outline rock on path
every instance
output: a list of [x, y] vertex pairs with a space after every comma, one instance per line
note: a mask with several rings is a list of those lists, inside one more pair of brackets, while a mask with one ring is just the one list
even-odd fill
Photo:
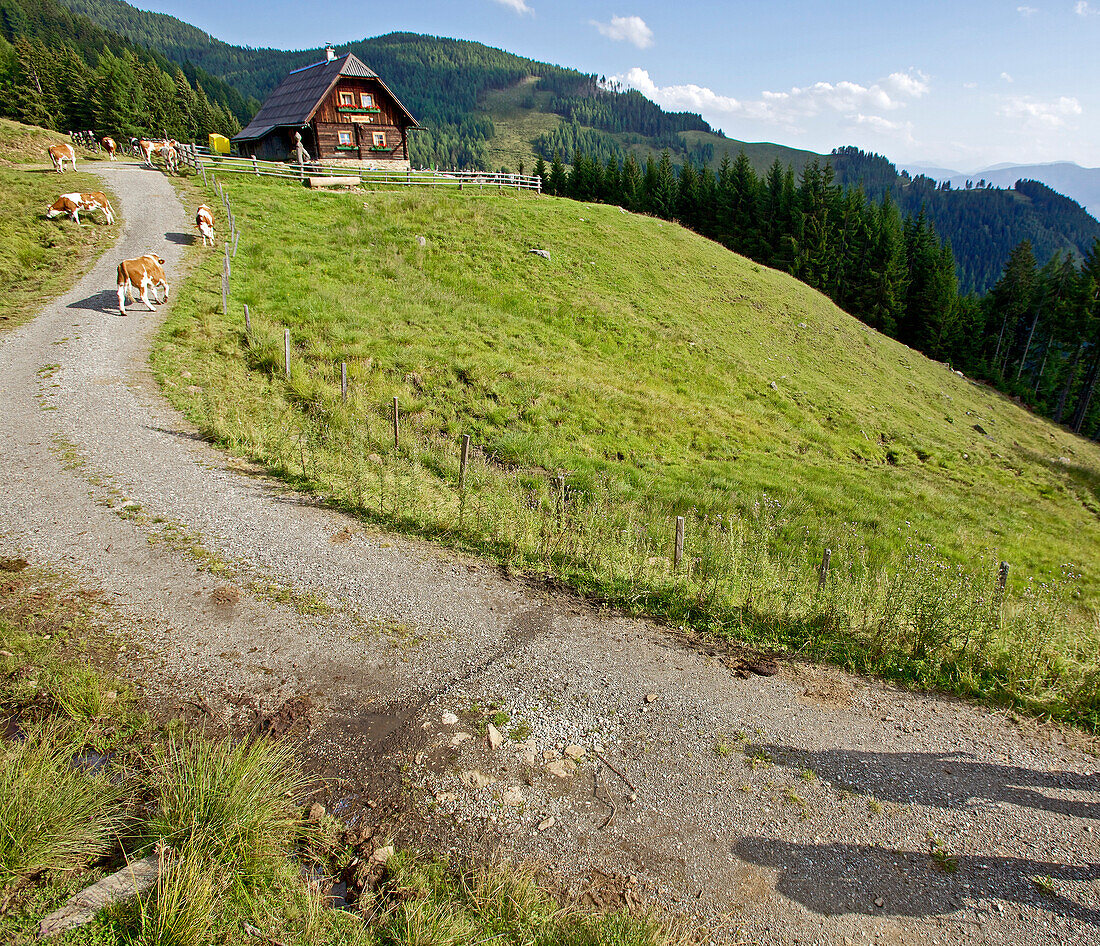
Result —
[[[373, 532], [261, 478], [243, 476], [166, 404], [148, 375], [147, 350], [160, 315], [115, 312], [114, 271], [118, 259], [157, 251], [175, 284], [191, 219], [163, 175], [129, 164], [95, 169], [119, 195], [125, 225], [118, 245], [70, 292], [0, 342], [0, 554], [55, 566], [103, 589], [126, 624], [133, 669], [155, 696], [189, 695], [227, 721], [251, 705], [274, 729], [308, 717], [331, 770], [368, 785], [362, 748], [389, 753], [410, 767], [413, 791], [449, 835], [553, 865], [562, 884], [592, 903], [656, 903], [709, 924], [719, 941], [1088, 944], [1100, 937], [1100, 785], [1087, 741], [1052, 727], [1024, 724], [951, 700], [905, 693], [829, 670], [787, 663], [775, 677], [741, 679], [718, 660], [684, 647], [647, 622], [628, 620], [478, 569], [439, 548]], [[490, 706], [504, 738], [496, 751], [439, 724], [445, 712], [483, 730]], [[247, 590], [274, 582], [328, 602], [328, 613], [281, 603], [281, 595]], [[206, 559], [234, 563], [234, 594], [196, 563], [196, 541]], [[575, 771], [561, 779], [548, 771], [569, 747]]]

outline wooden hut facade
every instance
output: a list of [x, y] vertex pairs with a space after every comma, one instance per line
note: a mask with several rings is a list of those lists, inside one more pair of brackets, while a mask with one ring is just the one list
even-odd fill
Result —
[[411, 114], [375, 73], [353, 54], [338, 56], [329, 48], [327, 59], [291, 72], [265, 101], [253, 119], [233, 140], [241, 154], [265, 160], [294, 160], [296, 156], [296, 133], [300, 133], [303, 145], [313, 160], [325, 162], [350, 161], [369, 166], [409, 169], [408, 130], [420, 127]]

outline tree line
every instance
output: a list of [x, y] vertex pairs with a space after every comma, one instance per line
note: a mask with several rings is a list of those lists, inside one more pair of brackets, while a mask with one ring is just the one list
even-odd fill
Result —
[[47, 48], [41, 43], [21, 37], [12, 45], [0, 38], [0, 114], [22, 122], [60, 130], [94, 130], [98, 135], [109, 134], [124, 142], [133, 136], [165, 134], [183, 140], [204, 139], [210, 132], [232, 135], [241, 129], [237, 119], [221, 106], [211, 102], [201, 85], [194, 88], [178, 66], [170, 74], [124, 50], [119, 58], [104, 50], [94, 68], [71, 47]]
[[870, 199], [860, 187], [841, 187], [830, 162], [811, 161], [796, 178], [793, 169], [777, 161], [759, 178], [743, 151], [732, 161], [727, 154], [717, 172], [687, 164], [677, 168], [667, 151], [640, 164], [633, 154], [601, 160], [577, 152], [569, 169], [557, 154], [549, 165], [539, 156], [534, 168], [548, 193], [586, 201], [601, 201], [678, 222], [753, 260], [788, 273], [829, 296], [841, 308], [880, 331], [934, 358], [990, 383], [1052, 419], [1096, 439], [1100, 431], [1100, 405], [1094, 394], [1100, 378], [1100, 236], [1082, 258], [1057, 250], [1040, 269], [1028, 239], [1016, 246], [994, 288], [983, 296], [959, 292], [954, 253], [923, 209], [905, 216], [887, 188], [878, 200]]

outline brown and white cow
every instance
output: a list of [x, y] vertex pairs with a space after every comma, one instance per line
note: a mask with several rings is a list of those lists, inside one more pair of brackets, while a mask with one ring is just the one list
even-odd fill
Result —
[[[152, 254], [147, 254], [139, 258], [120, 261], [117, 273], [117, 290], [120, 314], [126, 315], [125, 296], [127, 292], [133, 305], [135, 289], [140, 289], [140, 297], [150, 311], [154, 311], [148, 297], [148, 291], [152, 287], [154, 297], [158, 303], [167, 302], [169, 289], [163, 268], [164, 259]], [[163, 287], [165, 298], [159, 299], [158, 287]]]
[[141, 139], [138, 144], [145, 163], [150, 167], [154, 167], [153, 158], [159, 155], [165, 162], [166, 171], [175, 170], [178, 166], [178, 143], [172, 140], [159, 140]]
[[80, 210], [91, 212], [98, 209], [103, 211], [108, 224], [114, 224], [114, 212], [106, 195], [101, 192], [73, 193], [61, 195], [46, 211], [46, 216], [51, 219], [67, 212], [78, 225], [80, 223], [79, 214]]
[[71, 162], [72, 168], [75, 172], [75, 161], [76, 157], [74, 147], [70, 144], [59, 144], [48, 147], [48, 152], [54, 167], [56, 171], [60, 173], [64, 171], [64, 165], [65, 161]]
[[109, 160], [114, 161], [117, 148], [117, 145], [113, 138], [105, 136], [101, 139], [101, 143], [104, 149], [109, 155]]
[[195, 223], [203, 239], [203, 245], [206, 246], [208, 239], [211, 246], [215, 246], [215, 238], [214, 221], [212, 213], [209, 207], [204, 204], [197, 208], [195, 219]]

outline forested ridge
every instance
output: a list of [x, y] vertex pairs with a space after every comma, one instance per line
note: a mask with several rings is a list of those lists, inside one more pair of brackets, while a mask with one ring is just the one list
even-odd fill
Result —
[[1059, 252], [1079, 259], [1100, 235], [1100, 223], [1080, 205], [1037, 181], [1020, 180], [1011, 188], [995, 188], [978, 178], [962, 188], [952, 188], [949, 182], [939, 183], [923, 175], [912, 177], [906, 172], [898, 173], [895, 166], [884, 157], [849, 147], [834, 150], [829, 159], [841, 184], [861, 187], [868, 198], [880, 199], [888, 190], [904, 216], [914, 216], [923, 211], [942, 237], [953, 243], [961, 291], [985, 291], [994, 284], [1015, 246], [1025, 239], [1031, 242], [1035, 255], [1044, 261]]
[[235, 134], [250, 108], [238, 92], [192, 64], [176, 64], [67, 10], [53, 0], [0, 0], [0, 116], [64, 131], [79, 129], [126, 138], [142, 134], [164, 134], [188, 140], [213, 132]]

